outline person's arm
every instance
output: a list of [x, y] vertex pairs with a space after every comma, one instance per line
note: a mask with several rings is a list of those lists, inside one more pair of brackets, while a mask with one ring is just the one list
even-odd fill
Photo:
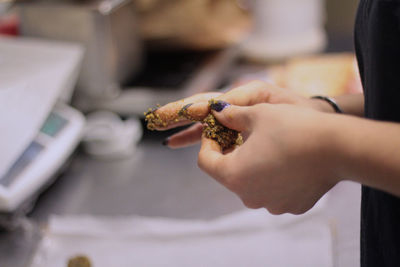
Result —
[[225, 126], [242, 132], [245, 137], [244, 144], [228, 153], [223, 152], [215, 141], [203, 137], [198, 161], [199, 167], [238, 195], [247, 207], [254, 208], [266, 207], [273, 214], [289, 213], [300, 214], [311, 208], [318, 200], [323, 195], [341, 180], [351, 180], [380, 189], [400, 197], [400, 124], [379, 122], [350, 116], [324, 113], [291, 105], [278, 105], [261, 104], [249, 107], [234, 106], [225, 104], [225, 108], [219, 112], [213, 111], [214, 116]]
[[[262, 103], [281, 104], [289, 104], [313, 109], [321, 112], [334, 113], [334, 109], [326, 102], [322, 100], [309, 98], [301, 96], [289, 90], [280, 88], [272, 84], [259, 81], [253, 81], [233, 89], [223, 94], [219, 93], [209, 93], [196, 95], [188, 98], [171, 103], [159, 108], [156, 113], [163, 118], [169, 119], [167, 127], [157, 129], [163, 130], [172, 128], [190, 123], [190, 121], [178, 117], [180, 109], [185, 108], [188, 115], [200, 120], [209, 114], [208, 100], [212, 98], [216, 100], [222, 100], [234, 105], [243, 106], [250, 106]], [[197, 143], [200, 139], [202, 129], [198, 123], [188, 129], [175, 134], [163, 142], [171, 148], [179, 148], [188, 146]], [[361, 116], [363, 112], [363, 94], [357, 95], [347, 95], [338, 97], [335, 99], [346, 114], [359, 115]]]
[[381, 122], [370, 120], [354, 118], [345, 118], [347, 119], [333, 118], [330, 128], [335, 129], [336, 135], [331, 137], [335, 139], [336, 152], [336, 160], [341, 167], [338, 173], [343, 179], [355, 181], [390, 193], [400, 197], [400, 123]]
[[[362, 93], [358, 93], [360, 94], [350, 94], [338, 96], [333, 98], [335, 102], [336, 102], [343, 112], [345, 114], [357, 116], [362, 117], [364, 116], [364, 97]], [[316, 105], [319, 105], [319, 110], [322, 111], [329, 113], [333, 113], [335, 112], [331, 105], [327, 102], [323, 100], [319, 99], [313, 99]]]

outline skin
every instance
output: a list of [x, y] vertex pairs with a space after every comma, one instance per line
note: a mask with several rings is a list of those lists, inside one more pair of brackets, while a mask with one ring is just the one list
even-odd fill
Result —
[[226, 154], [221, 153], [220, 148], [208, 139], [203, 138], [198, 160], [199, 167], [226, 187], [238, 195], [246, 206], [250, 208], [259, 208], [264, 207], [274, 214], [286, 212], [297, 214], [303, 213], [312, 207], [320, 197], [338, 182], [333, 168], [329, 168], [329, 146], [324, 147], [321, 143], [325, 138], [330, 137], [328, 131], [315, 131], [316, 125], [325, 125], [325, 114], [311, 110], [313, 109], [281, 104], [258, 104], [250, 107], [229, 106], [221, 112], [213, 112], [214, 116], [224, 125], [244, 133], [247, 137], [243, 145]]
[[224, 155], [212, 140], [203, 138], [198, 163], [202, 169], [240, 197], [246, 206], [253, 208], [265, 208], [274, 214], [288, 213], [301, 214], [310, 209], [316, 201], [338, 182], [344, 180], [351, 180], [400, 196], [400, 153], [398, 149], [400, 142], [400, 125], [396, 123], [380, 122], [358, 118], [353, 116], [330, 114], [315, 111], [311, 109], [281, 104], [276, 105], [260, 104], [248, 107], [230, 106], [220, 112], [213, 112], [215, 117], [225, 126], [246, 132], [248, 137], [244, 144], [230, 153]]
[[[220, 112], [212, 111], [217, 120], [229, 128], [240, 131], [245, 137], [244, 144], [229, 152], [223, 152], [215, 141], [200, 136], [201, 125], [195, 125], [188, 129], [171, 137], [172, 148], [192, 144], [200, 138], [202, 143], [198, 159], [199, 167], [241, 198], [244, 204], [250, 208], [265, 208], [274, 214], [290, 213], [299, 214], [306, 212], [328, 191], [341, 180], [350, 180], [382, 190], [400, 197], [400, 149], [400, 123], [379, 122], [356, 117], [363, 113], [363, 95], [342, 96], [335, 99], [347, 115], [333, 113], [332, 107], [323, 101], [304, 98], [266, 83], [254, 82], [235, 89], [216, 98], [232, 103]], [[189, 108], [200, 114], [206, 104], [199, 100]]]
[[[212, 93], [198, 94], [188, 98], [168, 104], [155, 111], [164, 118], [170, 118], [170, 122], [167, 127], [156, 129], [159, 130], [165, 130], [189, 124], [191, 121], [180, 118], [178, 122], [174, 122], [176, 115], [185, 105], [193, 103], [187, 110], [188, 114], [200, 121], [207, 116], [210, 111], [208, 105], [208, 100], [212, 98], [216, 100], [222, 100], [234, 105], [243, 106], [249, 106], [262, 103], [281, 104], [290, 104], [298, 106], [311, 108], [322, 112], [333, 113], [334, 111], [330, 105], [324, 101], [316, 99], [311, 99], [298, 95], [293, 92], [276, 87], [275, 85], [259, 81], [254, 81], [238, 87], [224, 94], [214, 92]], [[200, 141], [202, 133], [202, 125], [197, 123], [185, 130], [171, 136], [168, 140], [168, 146], [173, 149], [186, 147], [197, 143]], [[337, 97], [336, 101], [345, 113], [362, 116], [364, 101], [362, 94]]]

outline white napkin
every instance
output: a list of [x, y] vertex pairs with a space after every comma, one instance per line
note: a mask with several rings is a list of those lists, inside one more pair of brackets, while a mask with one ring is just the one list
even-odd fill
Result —
[[331, 229], [328, 222], [314, 212], [301, 216], [286, 215], [278, 216], [271, 216], [265, 209], [253, 211], [247, 210], [208, 221], [137, 217], [111, 218], [85, 216], [67, 217], [52, 217], [32, 262], [31, 267], [64, 267], [70, 257], [83, 254], [89, 257], [94, 267], [169, 266], [264, 266], [295, 267], [333, 266]]

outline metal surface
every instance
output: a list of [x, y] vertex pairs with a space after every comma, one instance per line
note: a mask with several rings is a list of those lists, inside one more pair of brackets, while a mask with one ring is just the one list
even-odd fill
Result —
[[26, 36], [39, 37], [57, 40], [79, 42], [85, 46], [86, 51], [81, 73], [78, 83], [78, 91], [93, 98], [106, 98], [115, 96], [119, 89], [119, 85], [134, 75], [140, 66], [142, 54], [140, 40], [137, 30], [135, 11], [132, 0], [115, 0], [67, 1], [44, 1], [26, 2], [19, 5], [21, 20], [21, 33]]
[[0, 267], [22, 267], [27, 265], [40, 237], [40, 228], [51, 214], [69, 215], [73, 214], [112, 215], [130, 215], [159, 216], [177, 218], [189, 218], [208, 219], [224, 214], [243, 209], [242, 202], [226, 189], [199, 170], [196, 163], [197, 147], [180, 150], [171, 150], [161, 145], [161, 140], [150, 140], [141, 142], [134, 156], [125, 160], [109, 161], [95, 160], [83, 154], [78, 154], [67, 171], [55, 182], [39, 200], [29, 218], [21, 221], [21, 228], [11, 232], [0, 232]]
[[[82, 154], [78, 154], [65, 174], [60, 177], [39, 200], [28, 220], [22, 220], [20, 229], [10, 232], [0, 232], [0, 267], [20, 267], [27, 266], [31, 256], [40, 239], [40, 229], [51, 214], [65, 215], [74, 214], [84, 214], [114, 216], [132, 215], [155, 216], [190, 219], [208, 219], [243, 209], [243, 205], [237, 197], [198, 169], [196, 162], [198, 147], [176, 150], [171, 150], [161, 145], [159, 140], [145, 140], [139, 145], [137, 153], [129, 159], [110, 161], [96, 160]], [[360, 193], [359, 186], [354, 184], [341, 184], [334, 188], [328, 197], [326, 207], [326, 214], [335, 226], [333, 251], [334, 251], [334, 266], [344, 267], [357, 265], [359, 257], [359, 215]]]
[[159, 142], [148, 141], [140, 143], [136, 154], [128, 159], [112, 161], [104, 161], [92, 159], [84, 155], [78, 155], [68, 172], [63, 176], [57, 182], [39, 202], [33, 214], [34, 219], [45, 220], [49, 214], [55, 213], [61, 214], [125, 215], [134, 214], [146, 216], [162, 216], [178, 218], [209, 218], [243, 208], [242, 203], [227, 190], [208, 177], [199, 170], [196, 163], [197, 148], [191, 148], [180, 150], [171, 150], [162, 146]]

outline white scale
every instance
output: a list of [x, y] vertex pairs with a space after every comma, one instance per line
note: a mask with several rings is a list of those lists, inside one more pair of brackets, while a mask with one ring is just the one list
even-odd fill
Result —
[[74, 150], [80, 141], [85, 122], [84, 116], [67, 104], [71, 96], [79, 74], [79, 68], [83, 55], [83, 50], [79, 45], [23, 38], [12, 38], [0, 37], [0, 125], [1, 129], [0, 148], [0, 214], [7, 214], [18, 213], [39, 194], [45, 185], [49, 184]]
[[82, 114], [76, 110], [66, 105], [58, 103], [52, 111], [41, 128], [35, 139], [29, 145], [6, 173], [0, 179], [0, 211], [9, 212], [16, 210], [25, 201], [35, 196], [50, 180], [62, 166], [80, 141], [85, 120]]

